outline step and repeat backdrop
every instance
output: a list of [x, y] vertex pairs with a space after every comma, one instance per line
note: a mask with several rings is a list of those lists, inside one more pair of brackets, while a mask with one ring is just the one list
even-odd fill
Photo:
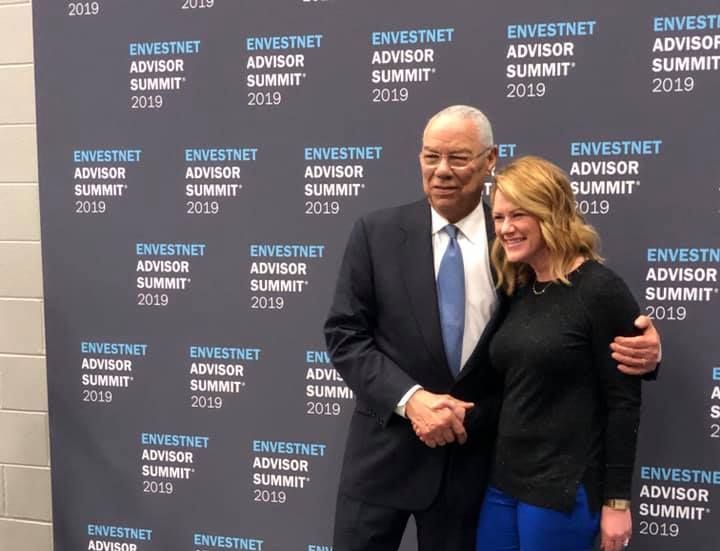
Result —
[[[351, 222], [367, 211], [416, 199], [422, 194], [417, 155], [426, 118], [447, 105], [461, 103], [479, 106], [493, 122], [502, 164], [519, 155], [538, 153], [568, 170], [580, 209], [602, 233], [606, 261], [626, 278], [641, 304], [662, 331], [664, 359], [660, 381], [647, 385], [635, 484], [633, 550], [717, 550], [720, 500], [720, 347], [718, 336], [720, 245], [720, 12], [716, 1], [655, 2], [530, 0], [487, 3], [464, 0], [268, 0], [56, 1], [33, 1], [55, 542], [56, 551], [330, 550], [338, 472], [354, 396], [330, 365], [321, 330]], [[410, 532], [403, 548], [415, 547]]]

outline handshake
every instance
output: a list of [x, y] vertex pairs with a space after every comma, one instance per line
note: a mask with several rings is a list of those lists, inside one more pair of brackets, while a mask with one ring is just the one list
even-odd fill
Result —
[[467, 440], [467, 435], [464, 424], [465, 415], [474, 405], [473, 403], [461, 401], [447, 394], [435, 394], [419, 388], [410, 398], [405, 405], [405, 415], [409, 419], [416, 434], [423, 443], [432, 448], [455, 442], [463, 445]]

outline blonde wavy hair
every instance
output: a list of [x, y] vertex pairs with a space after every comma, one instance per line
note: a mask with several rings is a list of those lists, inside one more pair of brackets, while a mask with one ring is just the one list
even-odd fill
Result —
[[[603, 261], [598, 253], [599, 237], [594, 228], [585, 222], [581, 214], [577, 213], [574, 195], [568, 177], [564, 171], [551, 162], [537, 156], [524, 156], [513, 161], [498, 172], [491, 193], [491, 201], [493, 205], [497, 191], [501, 191], [507, 199], [537, 219], [544, 242], [549, 251], [551, 279], [569, 285], [568, 275], [578, 255], [592, 260]], [[498, 236], [494, 241], [491, 251], [491, 259], [498, 276], [498, 287], [504, 290], [508, 295], [512, 295], [516, 288], [531, 280], [533, 273], [532, 268], [524, 263], [514, 263], [507, 260], [503, 246]]]

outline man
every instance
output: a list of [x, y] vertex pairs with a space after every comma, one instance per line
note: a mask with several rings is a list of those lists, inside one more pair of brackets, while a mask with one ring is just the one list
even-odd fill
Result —
[[[481, 201], [484, 183], [496, 165], [497, 153], [489, 121], [479, 110], [465, 106], [450, 106], [431, 118], [425, 129], [420, 159], [425, 199], [414, 203], [365, 215], [353, 227], [341, 266], [335, 296], [324, 330], [332, 361], [358, 399], [350, 425], [337, 502], [334, 541], [335, 551], [381, 551], [397, 549], [410, 514], [416, 519], [419, 551], [474, 549], [475, 524], [485, 484], [500, 398], [499, 384], [486, 362], [487, 344], [496, 324], [497, 300], [487, 249], [493, 237], [490, 210]], [[622, 369], [636, 376], [654, 370], [660, 339], [647, 318], [641, 319], [645, 334], [614, 343], [614, 357], [623, 364]], [[452, 282], [459, 269], [460, 286]]]

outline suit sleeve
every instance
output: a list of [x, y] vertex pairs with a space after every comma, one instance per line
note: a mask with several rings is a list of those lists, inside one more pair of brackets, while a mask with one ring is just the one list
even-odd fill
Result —
[[630, 499], [640, 415], [642, 381], [640, 377], [625, 375], [617, 369], [617, 365], [610, 355], [609, 344], [615, 336], [631, 336], [638, 333], [632, 324], [639, 311], [638, 305], [624, 282], [610, 271], [605, 277], [586, 288], [583, 297], [592, 328], [592, 339], [594, 366], [601, 382], [600, 386], [606, 414], [606, 424], [604, 434], [605, 465], [603, 499]]
[[334, 365], [358, 399], [358, 408], [364, 403], [382, 424], [386, 424], [390, 419], [400, 399], [416, 382], [378, 347], [374, 334], [379, 308], [374, 281], [372, 253], [368, 240], [366, 224], [362, 219], [355, 223], [350, 235], [341, 265], [333, 301], [324, 328], [328, 351]]

